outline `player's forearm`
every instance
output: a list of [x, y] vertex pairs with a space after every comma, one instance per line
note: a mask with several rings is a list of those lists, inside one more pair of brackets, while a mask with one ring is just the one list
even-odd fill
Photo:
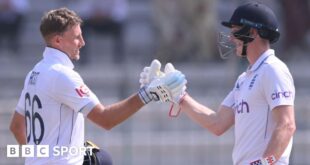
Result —
[[138, 95], [133, 95], [126, 99], [117, 103], [105, 107], [102, 105], [98, 105], [88, 114], [88, 118], [100, 126], [108, 130], [119, 124], [124, 121], [139, 110], [144, 104], [143, 103], [140, 99]]
[[272, 135], [272, 137], [269, 143], [267, 148], [264, 153], [263, 157], [274, 156], [276, 159], [277, 160], [281, 157], [289, 143], [296, 129], [295, 124], [290, 122], [290, 123], [278, 125], [277, 126]]
[[24, 116], [20, 114], [17, 112], [15, 112], [11, 121], [10, 128], [11, 131], [19, 144], [22, 145], [26, 144], [26, 129], [25, 120]]
[[111, 114], [106, 116], [109, 116], [111, 119], [111, 123], [115, 124], [113, 125], [117, 125], [120, 123], [124, 121], [139, 110], [141, 108], [145, 105], [143, 103], [141, 100], [138, 95], [133, 95], [126, 99], [114, 104], [110, 106], [106, 109], [107, 113], [109, 113]]
[[26, 143], [26, 135], [25, 133], [26, 131], [24, 126], [11, 126], [11, 131], [13, 134], [15, 138], [20, 145], [25, 145]]
[[196, 122], [203, 127], [206, 128], [213, 133], [217, 135], [221, 134], [220, 130], [219, 132], [219, 128], [218, 119], [216, 113], [212, 110], [200, 104], [188, 95], [186, 96], [185, 96], [180, 106], [181, 106], [181, 110], [187, 114], [192, 120]]
[[25, 145], [26, 143], [26, 138], [25, 134], [14, 134], [15, 137], [17, 141], [20, 145]]

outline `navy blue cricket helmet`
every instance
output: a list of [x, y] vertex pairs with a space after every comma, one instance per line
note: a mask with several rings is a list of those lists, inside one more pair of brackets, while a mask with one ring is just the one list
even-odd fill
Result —
[[[222, 22], [222, 25], [231, 28], [233, 24], [234, 25], [245, 27], [249, 30], [249, 28], [254, 28], [258, 30], [258, 35], [259, 33], [260, 37], [266, 39], [270, 41], [270, 43], [274, 43], [279, 40], [280, 34], [278, 28], [278, 22], [276, 17], [273, 11], [267, 6], [261, 3], [252, 1], [247, 3], [236, 8], [234, 12], [229, 21], [226, 21]], [[240, 32], [246, 34], [238, 34], [241, 35], [247, 35], [247, 30], [244, 30]]]

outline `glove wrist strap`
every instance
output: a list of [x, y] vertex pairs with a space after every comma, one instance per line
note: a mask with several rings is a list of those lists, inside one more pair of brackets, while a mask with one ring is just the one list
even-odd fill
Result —
[[172, 117], [176, 117], [180, 114], [181, 110], [180, 104], [183, 102], [184, 98], [187, 94], [187, 92], [185, 92], [180, 96], [180, 100], [179, 98], [178, 103], [172, 103], [169, 111], [169, 116]]
[[140, 88], [138, 92], [138, 95], [143, 103], [146, 104], [147, 104], [152, 101], [152, 96], [148, 93], [146, 89], [148, 87], [145, 86], [141, 88]]

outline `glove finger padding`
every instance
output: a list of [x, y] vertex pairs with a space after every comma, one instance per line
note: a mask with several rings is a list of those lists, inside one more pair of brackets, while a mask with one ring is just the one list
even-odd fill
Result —
[[139, 81], [141, 89], [144, 85], [145, 86], [148, 85], [149, 81], [149, 76], [148, 78], [150, 67], [144, 67], [143, 71], [140, 73], [140, 77]]
[[185, 77], [184, 73], [183, 75], [180, 71], [174, 71], [176, 72], [171, 72], [167, 74], [166, 73], [165, 84], [166, 85], [172, 90], [180, 85], [186, 81]]
[[151, 64], [150, 66], [149, 75], [149, 82], [150, 82], [154, 79], [159, 77], [161, 72], [160, 70], [161, 68], [161, 63], [156, 59], [154, 59]]
[[165, 66], [165, 70], [164, 68], [165, 74], [175, 71], [175, 67], [170, 63], [167, 63]]
[[150, 71], [150, 67], [144, 67], [143, 72], [149, 73], [148, 72]]
[[143, 71], [140, 73], [140, 78], [142, 78], [147, 79], [149, 74], [150, 67], [144, 67]]
[[140, 75], [140, 79], [147, 79], [148, 77], [148, 73], [146, 72], [142, 72]]
[[140, 80], [139, 78], [140, 88], [141, 88], [145, 86], [149, 85], [150, 82], [155, 79], [161, 77], [159, 76], [163, 76], [163, 73], [160, 71], [161, 67], [161, 63], [156, 59], [154, 60], [153, 60], [151, 64], [149, 65], [151, 66], [144, 67], [143, 71], [140, 74]]

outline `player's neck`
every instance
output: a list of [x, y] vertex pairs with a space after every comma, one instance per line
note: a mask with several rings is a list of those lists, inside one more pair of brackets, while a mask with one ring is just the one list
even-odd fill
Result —
[[249, 62], [250, 65], [253, 65], [266, 50], [270, 49], [270, 48], [269, 44], [256, 44], [254, 48], [253, 46], [250, 50], [249, 47], [247, 52], [248, 52], [247, 58]]

